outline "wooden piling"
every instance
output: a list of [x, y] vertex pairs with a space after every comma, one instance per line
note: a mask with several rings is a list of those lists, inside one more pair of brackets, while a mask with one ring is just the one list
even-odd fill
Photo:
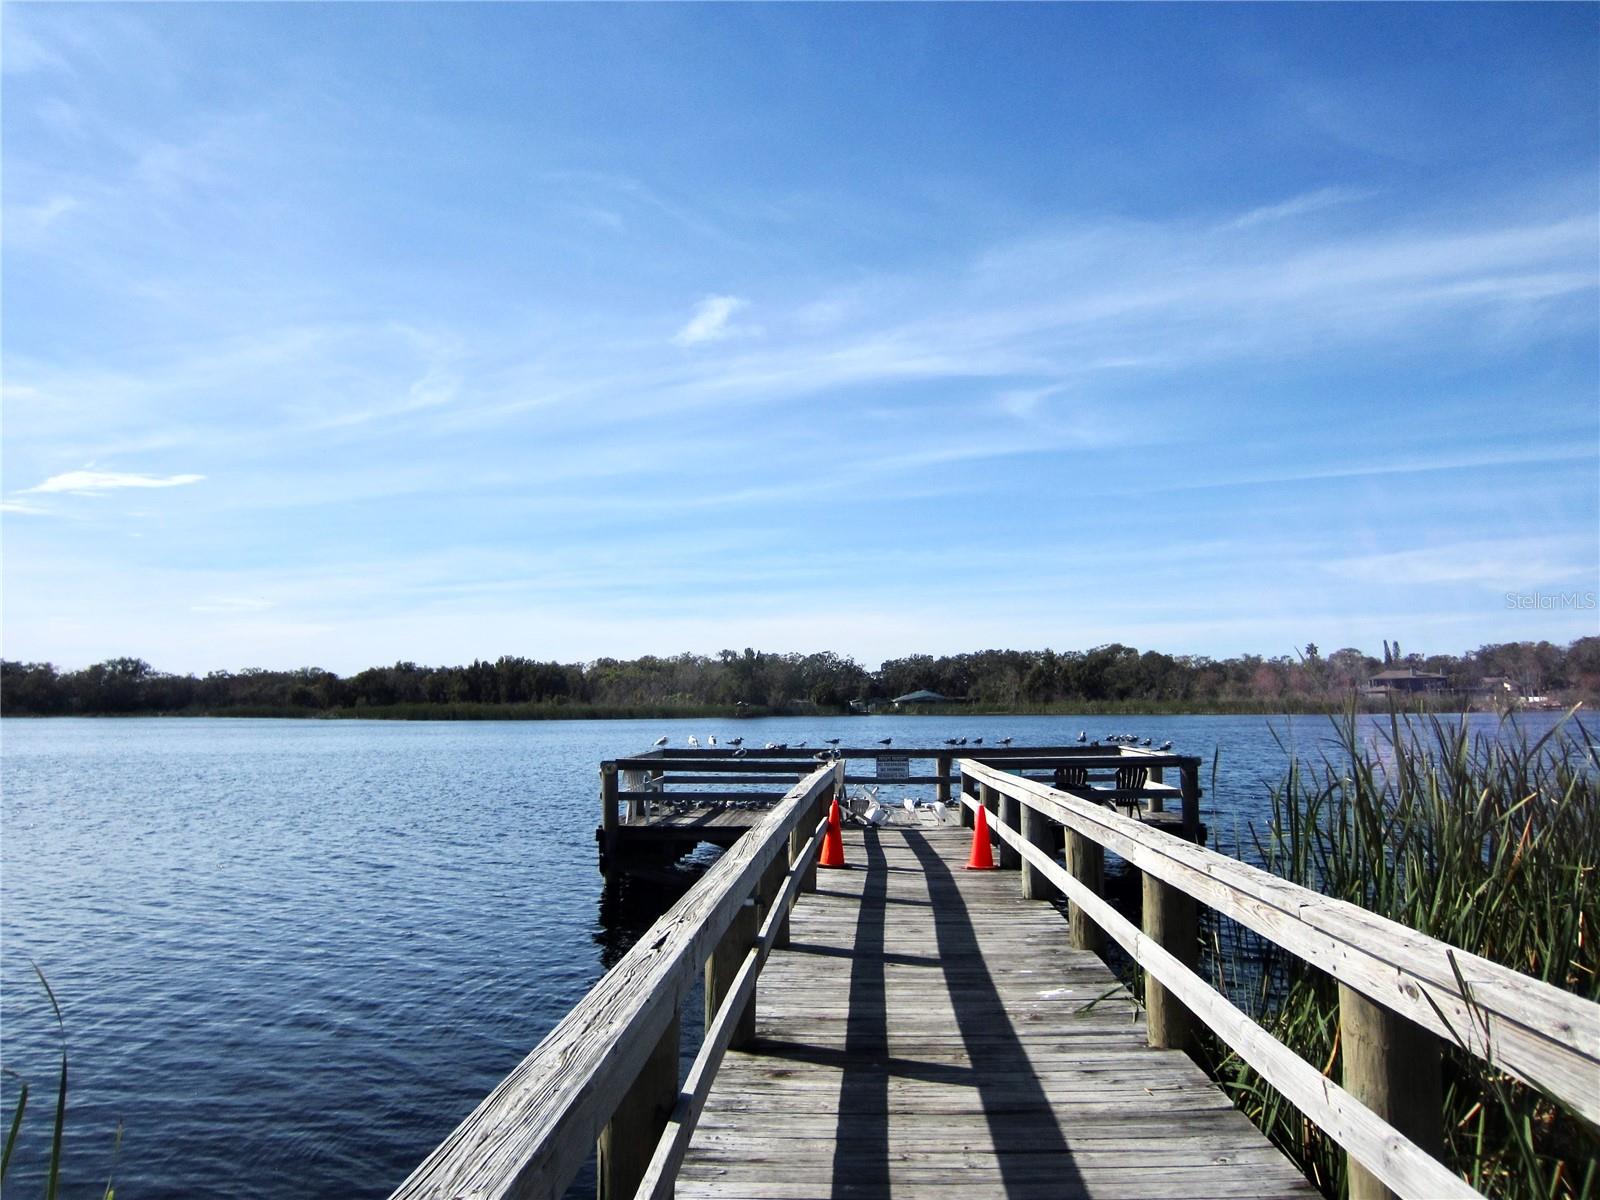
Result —
[[1199, 812], [1199, 803], [1201, 792], [1198, 779], [1198, 763], [1181, 767], [1182, 837], [1196, 844], [1200, 844], [1202, 840]]
[[[1166, 884], [1148, 873], [1142, 873], [1142, 924], [1144, 934], [1191, 969], [1198, 963], [1197, 909], [1194, 899], [1181, 890]], [[1145, 975], [1145, 997], [1148, 1044], [1155, 1048], [1190, 1049], [1193, 1033], [1193, 1017], [1187, 1008], [1152, 974]]]
[[600, 768], [601, 842], [601, 867], [603, 872], [609, 876], [617, 871], [618, 781], [616, 764], [612, 762], [604, 762]]
[[[705, 1028], [713, 1026], [718, 1011], [759, 932], [758, 907], [752, 898], [742, 904], [705, 965], [704, 1002]], [[755, 1039], [755, 1002], [753, 997], [741, 1015], [730, 1042], [731, 1048], [741, 1048]]]
[[599, 1200], [632, 1200], [676, 1102], [678, 1089], [680, 1021], [676, 1012], [630, 1089], [625, 1094], [601, 1134], [597, 1147], [597, 1193]]
[[[1021, 834], [1025, 841], [1039, 848], [1047, 855], [1054, 857], [1056, 840], [1054, 824], [1029, 804], [1021, 804]], [[1058, 889], [1046, 879], [1044, 873], [1024, 858], [1021, 864], [1021, 887], [1023, 898], [1031, 900], [1054, 900], [1059, 894]]]
[[[1097, 895], [1103, 894], [1104, 870], [1104, 850], [1099, 844], [1068, 828], [1065, 835], [1065, 855], [1067, 871]], [[1082, 908], [1072, 903], [1069, 908], [1069, 941], [1073, 948], [1100, 953], [1103, 943], [1103, 935], [1099, 927]]]
[[[1439, 1038], [1345, 984], [1339, 984], [1340, 1048], [1343, 1087], [1365, 1106], [1384, 1119], [1431, 1156], [1443, 1155], [1441, 1050]], [[1348, 1158], [1348, 1200], [1394, 1200], [1396, 1194], [1356, 1160]]]
[[[1022, 805], [1020, 800], [1011, 794], [990, 789], [985, 789], [993, 792], [994, 803], [991, 807], [1000, 822], [1013, 831], [1020, 830]], [[1009, 841], [1002, 839], [999, 846], [998, 866], [1003, 869], [1018, 869], [1022, 862], [1020, 854]]]

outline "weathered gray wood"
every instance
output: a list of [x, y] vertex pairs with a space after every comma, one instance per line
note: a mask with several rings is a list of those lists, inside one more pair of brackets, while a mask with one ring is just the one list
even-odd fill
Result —
[[937, 756], [936, 783], [936, 801], [949, 805], [951, 799], [951, 773], [952, 755], [945, 754]]
[[[787, 852], [774, 857], [763, 876], [757, 892], [758, 922], [765, 924], [768, 914], [774, 911], [774, 903], [788, 875], [790, 863]], [[787, 946], [789, 939], [789, 925], [786, 913], [779, 913], [774, 933], [775, 943], [778, 947]], [[800, 832], [798, 827], [794, 832]]]
[[[1352, 988], [1339, 985], [1340, 1055], [1343, 1086], [1359, 1101], [1435, 1157], [1442, 1154], [1444, 1144], [1442, 1122], [1443, 1100], [1441, 1049], [1437, 1037], [1374, 1002]], [[1352, 1157], [1348, 1165], [1348, 1200], [1396, 1200], [1396, 1193]]]
[[[1192, 897], [1148, 874], [1142, 874], [1142, 924], [1144, 934], [1191, 970], [1198, 962], [1199, 954], [1196, 904]], [[1147, 976], [1145, 982], [1146, 1019], [1149, 1042], [1151, 1047], [1190, 1050], [1194, 1041], [1193, 1016], [1156, 976]]]
[[[1021, 830], [1024, 840], [1037, 847], [1046, 855], [1053, 857], [1054, 834], [1053, 823], [1035, 808], [1029, 805], [1021, 805]], [[1059, 892], [1032, 863], [1020, 857], [1022, 894], [1025, 899], [1050, 901], [1059, 897]]]
[[977, 795], [977, 784], [963, 775], [960, 786], [962, 802], [960, 806], [960, 824], [966, 828], [973, 828], [975, 820], [975, 811], [965, 802], [971, 799], [975, 799]]
[[1325, 1133], [1385, 1183], [1403, 1195], [1451, 1200], [1483, 1200], [1475, 1191], [1398, 1130], [1265, 1031], [1174, 956], [1146, 936], [1107, 903], [1014, 834], [1003, 830], [1001, 835], [1017, 838], [1019, 851], [1034, 860], [1110, 936], [1193, 1013]]
[[[1557, 1097], [1591, 1122], [1600, 1123], [1600, 1005], [1433, 939], [1356, 906], [1322, 896], [1246, 864], [1170, 836], [1068, 794], [972, 762], [969, 772], [994, 786], [1014, 788], [1022, 799], [1150, 874], [1181, 889], [1440, 1037], [1463, 1040], [1467, 1050]], [[1463, 997], [1457, 971], [1471, 994]]]
[[788, 832], [836, 777], [832, 768], [819, 768], [712, 866], [700, 882], [647, 931], [637, 944], [396, 1190], [395, 1197], [559, 1197], [582, 1166], [616, 1108], [658, 1044], [709, 953], [752, 892], [767, 863], [786, 846]]
[[[751, 899], [740, 909], [705, 964], [704, 995], [704, 1023], [708, 1028], [715, 1022], [718, 1013], [756, 939], [759, 923], [757, 904]], [[730, 1045], [744, 1046], [755, 1037], [755, 1006], [752, 998], [741, 1011], [734, 1024]]]
[[1200, 842], [1200, 835], [1199, 803], [1201, 792], [1198, 779], [1198, 765], [1185, 765], [1181, 770], [1183, 836], [1191, 842]]
[[600, 770], [601, 844], [601, 856], [602, 869], [608, 873], [614, 870], [616, 834], [618, 822], [617, 796], [618, 784], [617, 769], [614, 763], [602, 763]]
[[[831, 875], [828, 887], [793, 910], [791, 948], [774, 953], [761, 974], [758, 1039], [743, 1051], [729, 1051], [714, 1081], [677, 1180], [677, 1197], [948, 1196], [950, 1200], [984, 1196], [1134, 1200], [1235, 1196], [1316, 1199], [1311, 1188], [1184, 1055], [1147, 1048], [1130, 997], [1099, 960], [1066, 947], [1061, 916], [1050, 906], [1025, 902], [1004, 874], [962, 871], [971, 835], [953, 827], [925, 830], [845, 830], [852, 870]], [[931, 847], [943, 865], [935, 872], [924, 859]]]
[[679, 1060], [679, 1018], [675, 1015], [601, 1134], [597, 1147], [597, 1192], [599, 1200], [623, 1200], [633, 1196], [650, 1160], [652, 1148], [662, 1133], [676, 1101]]
[[[1012, 829], [1020, 829], [1021, 815], [1021, 804], [1015, 797], [1004, 792], [997, 792], [997, 814], [1000, 821]], [[1008, 841], [1001, 841], [997, 865], [1003, 869], [1019, 869], [1022, 859]]]
[[[1104, 891], [1104, 852], [1101, 846], [1076, 830], [1068, 827], [1065, 834], [1065, 869], [1088, 890], [1098, 896]], [[1080, 904], [1073, 901], [1069, 892], [1069, 905], [1070, 943], [1074, 948], [1098, 954], [1103, 948], [1103, 938], [1100, 928]]]
[[801, 893], [804, 870], [818, 855], [826, 823], [819, 823], [790, 865], [755, 941], [714, 1014], [708, 1012], [702, 1046], [651, 1150], [646, 1151], [649, 1161], [637, 1185], [638, 1200], [671, 1200], [676, 1175], [724, 1055], [741, 1032], [746, 1012], [754, 1013], [757, 978], [771, 951], [778, 947], [778, 932]]

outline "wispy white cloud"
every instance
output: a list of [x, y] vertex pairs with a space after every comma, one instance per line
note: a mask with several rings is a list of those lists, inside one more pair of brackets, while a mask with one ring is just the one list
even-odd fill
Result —
[[1592, 578], [1592, 547], [1586, 550], [1554, 538], [1507, 540], [1479, 540], [1341, 558], [1327, 563], [1325, 569], [1331, 574], [1371, 584], [1412, 585], [1470, 584], [1497, 590]]
[[78, 470], [52, 476], [36, 486], [23, 490], [22, 494], [44, 494], [57, 493], [91, 495], [122, 489], [156, 489], [191, 485], [202, 481], [207, 477], [199, 474], [186, 474], [159, 476], [125, 472], [113, 472], [90, 470]]
[[690, 320], [678, 332], [673, 339], [677, 344], [686, 346], [721, 340], [730, 336], [734, 331], [730, 323], [734, 314], [747, 307], [749, 302], [739, 297], [730, 295], [712, 295], [701, 301]]
[[1273, 204], [1255, 208], [1229, 221], [1226, 227], [1236, 230], [1289, 219], [1310, 213], [1371, 198], [1378, 193], [1372, 189], [1341, 187], [1326, 187]]
[[19, 515], [52, 515], [52, 510], [42, 506], [16, 501], [2, 501], [0, 505], [0, 513], [5, 513]]

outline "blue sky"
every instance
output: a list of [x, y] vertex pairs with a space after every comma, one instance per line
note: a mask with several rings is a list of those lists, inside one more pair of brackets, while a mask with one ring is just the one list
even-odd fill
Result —
[[1600, 7], [1578, 5], [944, 6], [8, 5], [3, 12], [3, 653], [72, 667], [126, 653], [171, 670], [457, 662], [509, 653], [564, 660], [743, 647], [847, 652], [869, 664], [904, 653], [1125, 643], [1177, 653], [1288, 653], [1305, 644], [1458, 652], [1488, 642], [1596, 634], [1594, 608], [1517, 608], [1506, 596], [1594, 590], [1600, 561]]

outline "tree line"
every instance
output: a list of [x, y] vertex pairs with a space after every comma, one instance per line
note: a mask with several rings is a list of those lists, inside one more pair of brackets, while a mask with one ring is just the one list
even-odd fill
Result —
[[343, 676], [321, 669], [214, 671], [202, 676], [161, 672], [140, 658], [114, 658], [77, 671], [59, 671], [53, 664], [0, 661], [0, 711], [7, 715], [159, 713], [326, 713], [490, 709], [517, 715], [618, 715], [723, 710], [781, 713], [847, 711], [854, 701], [870, 705], [924, 689], [983, 708], [1022, 711], [1078, 706], [1147, 705], [1170, 708], [1303, 708], [1341, 704], [1384, 668], [1407, 668], [1444, 675], [1452, 702], [1483, 691], [1484, 678], [1505, 677], [1512, 685], [1494, 694], [1593, 700], [1600, 695], [1600, 637], [1586, 637], [1563, 647], [1544, 641], [1487, 645], [1461, 655], [1404, 654], [1385, 640], [1383, 660], [1349, 647], [1324, 655], [1311, 643], [1293, 655], [1216, 658], [1143, 651], [1116, 642], [1082, 651], [984, 651], [944, 656], [916, 655], [885, 661], [876, 672], [832, 651], [804, 655], [725, 650], [714, 656], [688, 654], [558, 664], [510, 655], [460, 666], [429, 667], [406, 661]]

